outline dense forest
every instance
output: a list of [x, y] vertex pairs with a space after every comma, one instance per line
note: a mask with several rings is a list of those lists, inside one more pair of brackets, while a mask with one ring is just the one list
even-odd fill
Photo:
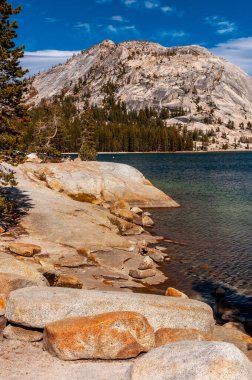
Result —
[[176, 116], [183, 114], [183, 110], [179, 109], [172, 113], [166, 109], [161, 109], [159, 112], [153, 109], [146, 108], [138, 111], [127, 109], [124, 103], [115, 100], [113, 85], [109, 83], [105, 90], [106, 94], [102, 106], [93, 106], [88, 103], [88, 96], [83, 98], [83, 108], [81, 111], [75, 107], [74, 96], [56, 96], [51, 100], [42, 100], [40, 104], [32, 109], [30, 112], [31, 121], [26, 133], [26, 143], [31, 146], [35, 146], [42, 150], [46, 148], [53, 148], [61, 152], [79, 152], [85, 138], [91, 139], [93, 135], [97, 151], [102, 152], [129, 152], [172, 151], [193, 150], [195, 141], [202, 141], [202, 146], [207, 145], [208, 141], [212, 134], [210, 132], [206, 135], [198, 130], [191, 132], [185, 127], [172, 126], [166, 127], [164, 120]]

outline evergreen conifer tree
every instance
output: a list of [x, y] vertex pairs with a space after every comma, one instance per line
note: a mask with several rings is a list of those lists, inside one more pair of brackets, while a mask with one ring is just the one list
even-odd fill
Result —
[[93, 115], [92, 109], [86, 106], [86, 110], [82, 117], [83, 129], [81, 135], [81, 144], [79, 154], [80, 158], [85, 161], [92, 161], [96, 159], [97, 151], [96, 152], [95, 130], [96, 125], [95, 122]]

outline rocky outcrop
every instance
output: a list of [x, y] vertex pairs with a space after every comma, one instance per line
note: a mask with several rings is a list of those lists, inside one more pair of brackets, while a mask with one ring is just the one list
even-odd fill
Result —
[[141, 353], [149, 351], [154, 345], [154, 332], [145, 317], [138, 313], [126, 312], [117, 312], [98, 315], [93, 317], [89, 317], [69, 318], [46, 325], [44, 332], [44, 348], [48, 350], [52, 355], [64, 360], [91, 359], [126, 359], [135, 357]]
[[234, 346], [228, 343], [208, 342], [199, 342], [183, 341], [181, 342], [172, 344], [154, 349], [142, 357], [137, 359], [128, 372], [124, 380], [154, 380], [172, 379], [187, 380], [204, 379], [218, 380], [222, 379], [229, 380], [250, 380], [252, 377], [252, 368], [251, 364], [245, 355]]
[[79, 316], [92, 316], [103, 313], [118, 311], [126, 311], [139, 312], [147, 318], [152, 327], [156, 330], [163, 327], [178, 328], [192, 328], [205, 331], [212, 331], [214, 324], [212, 309], [207, 305], [201, 302], [195, 300], [179, 299], [168, 297], [153, 295], [146, 295], [120, 292], [90, 291], [74, 289], [33, 287], [28, 289], [20, 289], [12, 292], [9, 297], [7, 306], [6, 315], [7, 319], [13, 323], [30, 327], [42, 328], [49, 323], [68, 317]]
[[[28, 99], [29, 105], [37, 104], [43, 98], [49, 98], [62, 93], [73, 96], [78, 109], [83, 109], [83, 94], [90, 93], [90, 103], [101, 105], [105, 95], [104, 88], [111, 81], [116, 87], [115, 95], [116, 99], [124, 101], [129, 109], [143, 109], [148, 106], [159, 110], [163, 107], [177, 115], [167, 120], [167, 124], [187, 125], [189, 129], [201, 129], [205, 131], [215, 130], [216, 134], [214, 141], [210, 140], [211, 149], [222, 149], [222, 144], [226, 144], [230, 147], [242, 137], [244, 142], [239, 145], [244, 149], [246, 145], [246, 137], [252, 138], [252, 131], [247, 128], [247, 123], [252, 121], [252, 79], [238, 67], [212, 54], [205, 48], [198, 46], [188, 46], [167, 48], [155, 43], [144, 41], [129, 41], [118, 44], [106, 41], [81, 53], [65, 63], [36, 76], [31, 84], [31, 89]], [[234, 121], [234, 129], [228, 127], [229, 120]], [[80, 88], [78, 94], [74, 93], [76, 86]]]
[[[21, 168], [26, 173], [32, 175], [42, 182], [48, 187], [56, 191], [65, 193], [72, 198], [80, 201], [94, 203], [101, 201], [115, 202], [121, 199], [125, 202], [142, 207], [178, 207], [178, 204], [165, 194], [153, 186], [139, 171], [134, 168], [124, 164], [99, 162], [78, 162], [66, 162], [58, 164], [37, 164], [25, 163]], [[120, 218], [120, 211], [124, 212], [128, 211], [127, 216], [132, 216], [129, 208], [120, 206], [119, 202], [112, 205], [112, 209]]]

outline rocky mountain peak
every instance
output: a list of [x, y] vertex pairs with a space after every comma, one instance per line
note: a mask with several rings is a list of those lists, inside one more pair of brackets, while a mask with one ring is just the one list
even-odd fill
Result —
[[[176, 113], [176, 117], [167, 120], [167, 125], [186, 126], [190, 129], [215, 130], [217, 143], [230, 145], [242, 140], [244, 144], [252, 142], [252, 79], [239, 68], [221, 58], [215, 56], [205, 48], [199, 46], [165, 47], [153, 42], [143, 41], [126, 41], [118, 44], [108, 39], [75, 56], [66, 63], [38, 75], [32, 80], [30, 94], [27, 100], [30, 105], [36, 105], [44, 98], [48, 98], [61, 94], [74, 96], [78, 109], [82, 109], [87, 96], [90, 103], [101, 105], [105, 96], [104, 89], [108, 83], [113, 83], [115, 98], [124, 102], [128, 109], [155, 108], [159, 110], [163, 108]], [[214, 148], [218, 149], [215, 142]]]

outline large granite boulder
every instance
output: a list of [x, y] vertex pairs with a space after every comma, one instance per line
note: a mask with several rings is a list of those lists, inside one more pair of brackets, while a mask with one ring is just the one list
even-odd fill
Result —
[[214, 324], [212, 309], [206, 304], [195, 300], [174, 298], [155, 295], [138, 294], [122, 292], [94, 291], [65, 288], [56, 288], [32, 287], [28, 289], [20, 289], [12, 292], [9, 297], [6, 313], [8, 320], [16, 324], [33, 327], [42, 328], [47, 324], [67, 317], [86, 316], [92, 316], [103, 313], [118, 311], [127, 311], [138, 312], [145, 316], [155, 330], [163, 327], [178, 328], [193, 328], [197, 330], [212, 331]]
[[231, 344], [227, 343], [213, 342], [182, 341], [177, 343], [171, 344], [154, 349], [135, 361], [125, 377], [125, 380], [217, 380], [252, 380], [252, 366], [249, 360], [241, 351]]
[[32, 173], [39, 179], [45, 182], [48, 187], [56, 191], [63, 192], [70, 196], [74, 199], [86, 201], [93, 203], [98, 200], [102, 200], [112, 202], [122, 199], [128, 202], [132, 205], [154, 207], [178, 207], [178, 204], [168, 196], [156, 188], [144, 177], [142, 173], [130, 166], [124, 164], [100, 162], [76, 162], [72, 162], [39, 164], [26, 163], [22, 166], [24, 170]]
[[69, 318], [51, 323], [47, 325], [44, 330], [44, 348], [48, 350], [52, 355], [64, 360], [91, 359], [125, 359], [135, 357], [142, 352], [146, 352], [154, 347], [154, 332], [145, 317], [138, 313], [128, 312], [115, 312], [102, 314], [92, 317], [77, 317]]

